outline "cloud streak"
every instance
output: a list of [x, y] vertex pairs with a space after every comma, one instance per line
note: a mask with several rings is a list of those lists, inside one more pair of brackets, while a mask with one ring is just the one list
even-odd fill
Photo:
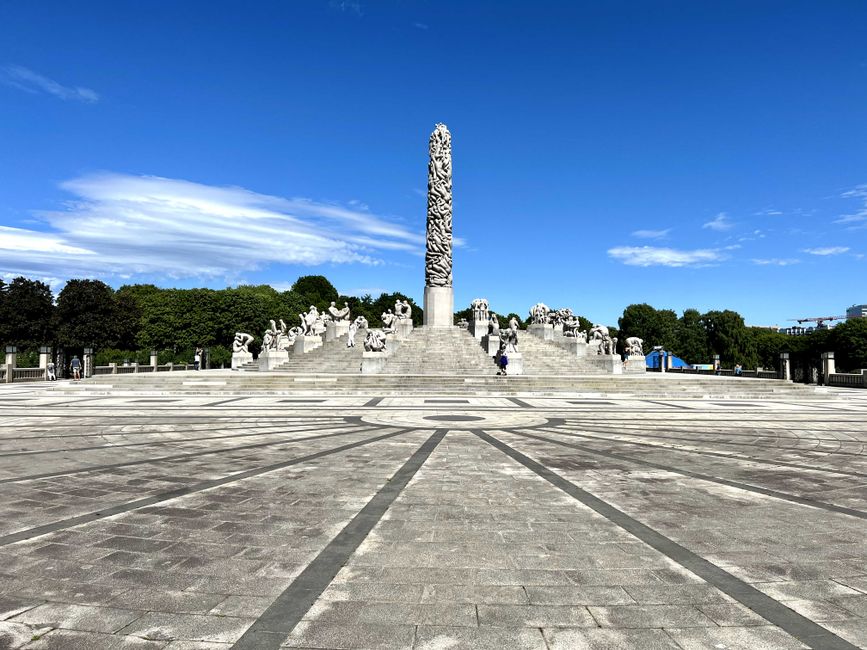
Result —
[[35, 213], [50, 228], [49, 232], [4, 227], [0, 229], [0, 271], [34, 275], [134, 276], [143, 275], [165, 278], [223, 278], [230, 281], [243, 273], [279, 263], [313, 266], [328, 263], [356, 263], [374, 265], [383, 263], [383, 254], [397, 252], [418, 255], [423, 253], [424, 236], [364, 209], [303, 198], [286, 198], [258, 193], [239, 187], [220, 187], [161, 177], [102, 173], [80, 177], [60, 184], [75, 197], [59, 210]]
[[632, 232], [631, 235], [634, 237], [646, 239], [662, 239], [666, 237], [672, 229], [665, 229], [663, 230], [637, 230]]
[[725, 212], [720, 212], [710, 221], [703, 224], [702, 228], [722, 232], [732, 229], [734, 225], [729, 219]]
[[5, 65], [0, 68], [0, 80], [5, 84], [33, 94], [43, 93], [52, 95], [66, 101], [77, 101], [85, 103], [96, 103], [100, 98], [97, 92], [89, 88], [77, 86], [65, 86], [54, 80], [39, 74], [28, 68], [16, 65]]
[[640, 247], [622, 246], [609, 249], [608, 254], [611, 258], [627, 265], [645, 267], [654, 266], [677, 267], [701, 267], [713, 265], [728, 258], [724, 251], [713, 249], [682, 250], [664, 247], [658, 247], [644, 246]]
[[826, 256], [839, 255], [848, 252], [851, 248], [840, 246], [831, 246], [829, 247], [820, 247], [803, 249], [803, 252], [813, 255], [820, 256]]

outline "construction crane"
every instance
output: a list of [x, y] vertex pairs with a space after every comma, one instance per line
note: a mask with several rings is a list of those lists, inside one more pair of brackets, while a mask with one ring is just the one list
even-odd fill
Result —
[[841, 315], [839, 316], [809, 317], [794, 319], [789, 319], [790, 321], [794, 321], [800, 324], [807, 322], [815, 322], [817, 330], [825, 328], [825, 321], [843, 320], [847, 319], [847, 315]]

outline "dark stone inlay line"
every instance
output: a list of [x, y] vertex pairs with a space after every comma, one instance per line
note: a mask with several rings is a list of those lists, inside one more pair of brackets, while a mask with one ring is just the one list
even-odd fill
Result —
[[291, 632], [378, 522], [446, 435], [446, 430], [437, 430], [384, 485], [362, 509], [276, 599], [231, 648], [231, 650], [275, 650], [279, 648]]
[[409, 429], [402, 429], [397, 431], [343, 445], [304, 456], [247, 470], [221, 478], [205, 481], [184, 487], [102, 509], [98, 511], [84, 514], [35, 527], [0, 536], [0, 547], [60, 530], [80, 525], [133, 510], [245, 479], [355, 448], [406, 433]]
[[673, 404], [659, 401], [647, 400], [642, 400], [648, 403], [664, 406], [664, 407], [675, 408], [686, 410], [696, 410], [691, 407], [686, 406], [678, 404]]
[[171, 399], [149, 398], [144, 399], [138, 399], [128, 400], [129, 402], [134, 403], [162, 403], [177, 402], [181, 400], [177, 399]]
[[238, 397], [222, 400], [215, 402], [207, 404], [205, 405], [210, 407], [217, 406], [221, 406], [226, 404], [243, 400], [249, 399], [248, 395], [242, 397]]
[[426, 404], [468, 404], [470, 403], [468, 399], [425, 399], [424, 402]]
[[366, 407], [373, 407], [377, 406], [383, 401], [384, 397], [375, 397], [377, 398], [373, 398], [363, 405]]
[[[191, 442], [214, 441], [236, 438], [280, 435], [287, 433], [285, 425], [269, 425], [262, 427], [237, 427], [246, 431], [258, 429], [255, 433], [233, 433], [226, 435], [203, 436], [169, 440], [155, 440], [130, 443], [93, 445], [87, 446], [32, 450], [0, 453], [0, 458], [15, 456], [28, 456], [55, 453], [66, 453], [82, 451], [107, 450], [145, 446], [177, 445]], [[322, 422], [292, 429], [291, 433], [301, 433], [312, 430], [326, 431], [349, 424], [347, 423]], [[132, 433], [121, 433], [111, 434], [91, 434], [86, 437], [100, 437], [112, 435], [142, 435], [142, 432]], [[148, 435], [154, 435], [170, 433], [182, 433], [178, 432], [148, 432]], [[277, 431], [263, 431], [263, 429], [272, 429], [274, 428], [281, 429]]]
[[507, 399], [518, 406], [522, 408], [529, 408], [531, 409], [536, 407], [518, 398], [512, 397], [507, 397]]
[[[41, 479], [80, 473], [99, 471], [121, 467], [126, 467], [202, 456], [277, 445], [290, 444], [297, 442], [346, 435], [353, 433], [361, 433], [373, 430], [373, 426], [362, 429], [297, 438], [292, 440], [275, 441], [236, 446], [223, 449], [202, 451], [183, 454], [109, 464], [92, 466], [25, 476], [0, 479], [0, 484]], [[339, 426], [357, 426], [357, 423], [347, 423]]]
[[867, 520], [867, 512], [816, 500], [745, 483], [699, 473], [650, 461], [635, 459], [628, 456], [616, 453], [597, 450], [580, 444], [564, 442], [533, 434], [516, 431], [512, 431], [519, 435], [555, 445], [576, 449], [588, 453], [674, 473], [693, 478], [768, 496], [798, 504], [822, 509]]
[[[556, 426], [575, 426], [573, 425], [556, 425], [550, 432], [604, 442], [645, 447], [656, 450], [698, 455], [706, 455], [725, 459], [745, 461], [761, 464], [782, 466], [856, 477], [867, 477], [867, 473], [848, 471], [776, 460], [761, 459], [753, 456], [728, 454], [706, 450], [694, 450], [668, 446], [664, 444], [656, 444], [586, 435], [569, 430], [563, 431], [556, 430]], [[607, 434], [638, 436], [639, 432], [626, 434], [621, 432], [593, 429], [586, 427], [580, 428]], [[764, 449], [779, 450], [779, 447], [761, 447]], [[694, 440], [693, 444], [701, 444], [702, 441]], [[781, 448], [787, 451], [792, 451], [792, 448]]]
[[450, 422], [473, 421], [478, 421], [486, 419], [480, 416], [460, 415], [430, 415], [423, 418], [426, 420]]
[[755, 612], [784, 631], [810, 647], [826, 650], [859, 650], [854, 645], [767, 595], [646, 525], [576, 485], [539, 463], [481, 430], [473, 433], [567, 494], [658, 551]]
[[568, 403], [575, 405], [613, 405], [614, 403], [609, 401], [599, 400], [591, 400], [587, 399], [585, 400], [567, 400]]

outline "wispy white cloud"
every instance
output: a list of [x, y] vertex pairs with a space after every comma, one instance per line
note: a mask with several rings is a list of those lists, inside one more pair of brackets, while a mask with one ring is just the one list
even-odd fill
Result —
[[800, 263], [800, 260], [792, 258], [755, 258], [751, 260], [753, 264], [766, 266], [770, 265], [777, 266], [788, 266]]
[[412, 25], [418, 29], [423, 30], [427, 30], [429, 29], [429, 25], [419, 22], [414, 22]]
[[779, 216], [784, 214], [782, 211], [774, 209], [767, 209], [761, 210], [752, 214], [755, 216]]
[[666, 237], [672, 229], [664, 229], [662, 230], [637, 230], [632, 232], [631, 235], [634, 237], [646, 239], [661, 239]]
[[238, 187], [220, 187], [161, 177], [102, 173], [79, 177], [60, 185], [76, 197], [61, 209], [36, 214], [50, 228], [49, 232], [3, 227], [0, 231], [0, 271], [34, 275], [57, 274], [94, 276], [221, 277], [230, 281], [243, 273], [277, 263], [308, 265], [339, 263], [382, 264], [382, 253], [393, 251], [422, 255], [424, 236], [362, 208], [314, 201], [306, 198], [285, 198], [262, 194]]
[[721, 250], [711, 249], [680, 250], [671, 248], [644, 246], [640, 247], [622, 246], [609, 249], [607, 253], [610, 257], [627, 265], [646, 267], [653, 266], [682, 267], [699, 267], [712, 265], [727, 259], [727, 254]]
[[804, 249], [801, 251], [812, 255], [823, 256], [839, 255], [848, 252], [851, 248], [840, 246], [832, 246], [828, 247], [820, 247]]
[[862, 184], [842, 194], [842, 198], [858, 199], [862, 201], [862, 208], [855, 213], [843, 215], [834, 221], [834, 223], [845, 224], [849, 225], [849, 229], [858, 229], [867, 227], [867, 184]]
[[702, 228], [709, 229], [720, 232], [730, 230], [734, 225], [730, 220], [725, 212], [720, 212], [710, 221], [703, 224]]
[[350, 13], [359, 16], [363, 14], [361, 4], [358, 0], [331, 0], [329, 4], [332, 8], [346, 13]]
[[54, 80], [37, 73], [25, 67], [16, 65], [5, 65], [0, 68], [0, 81], [5, 84], [30, 93], [46, 93], [64, 100], [80, 101], [86, 103], [95, 103], [101, 98], [96, 91], [85, 87], [74, 86], [65, 86]]

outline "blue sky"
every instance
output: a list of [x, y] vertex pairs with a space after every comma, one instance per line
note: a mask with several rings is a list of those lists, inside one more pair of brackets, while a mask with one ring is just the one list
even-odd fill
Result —
[[266, 282], [285, 289], [301, 274], [323, 273], [344, 293], [402, 291], [422, 301], [427, 139], [436, 122], [446, 122], [453, 136], [456, 305], [487, 296], [495, 310], [524, 312], [539, 300], [612, 324], [629, 302], [648, 302], [660, 308], [736, 309], [752, 324], [785, 324], [788, 318], [842, 314], [849, 304], [867, 302], [867, 8], [865, 2], [490, 2], [402, 0], [211, 2], [0, 2], [0, 274], [45, 278], [58, 288], [67, 277], [98, 277], [116, 286], [134, 281], [184, 287]]

